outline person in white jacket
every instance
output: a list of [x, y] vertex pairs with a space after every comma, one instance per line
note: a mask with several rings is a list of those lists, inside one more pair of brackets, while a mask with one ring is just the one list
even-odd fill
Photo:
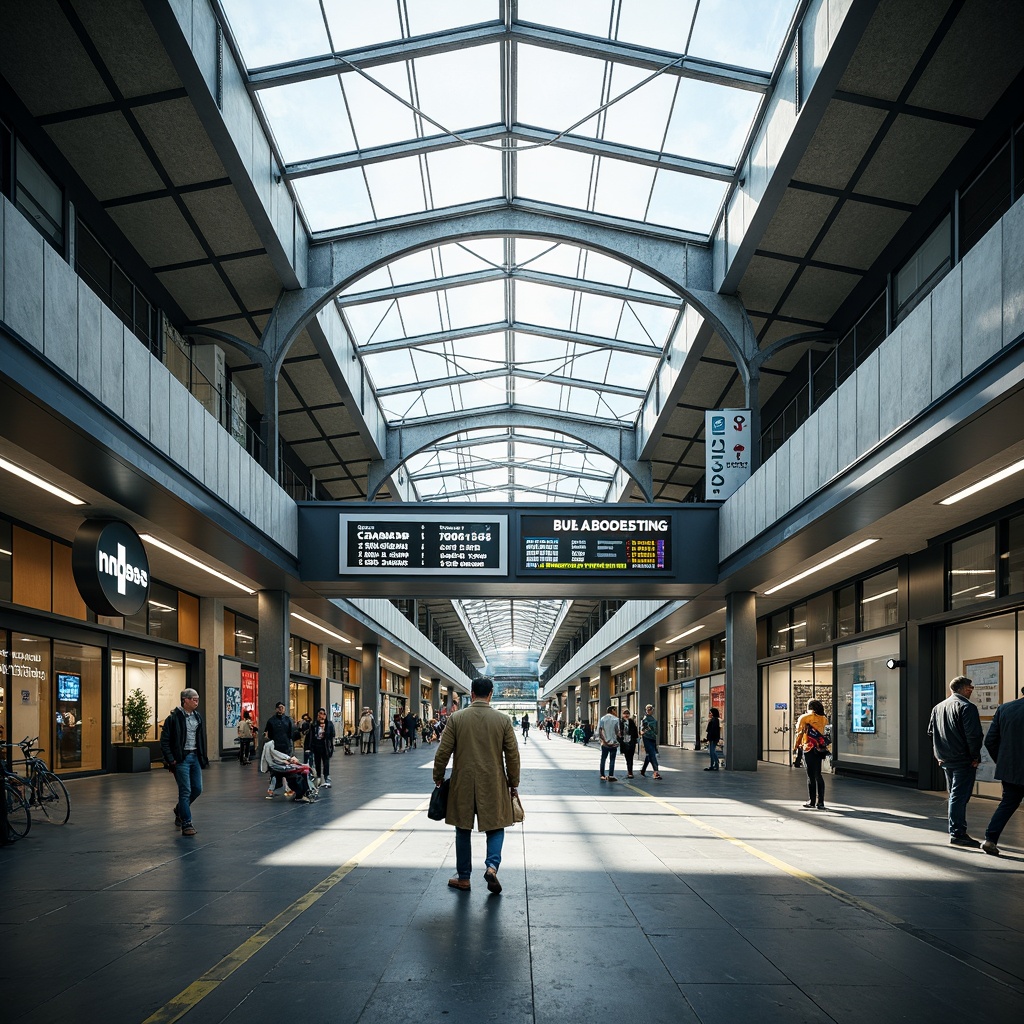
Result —
[[[296, 802], [311, 803], [309, 777], [309, 767], [293, 756], [277, 750], [273, 740], [266, 740], [263, 745], [260, 766], [261, 772], [268, 772], [282, 779], [292, 791]], [[273, 798], [273, 789], [269, 789], [267, 799]]]

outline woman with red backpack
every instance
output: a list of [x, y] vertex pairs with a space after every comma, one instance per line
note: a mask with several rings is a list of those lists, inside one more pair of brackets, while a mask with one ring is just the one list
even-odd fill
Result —
[[814, 698], [807, 702], [807, 712], [798, 719], [793, 752], [803, 752], [803, 762], [807, 773], [808, 801], [803, 807], [825, 810], [824, 797], [825, 786], [822, 771], [822, 765], [829, 752], [828, 748], [829, 742], [827, 731], [829, 727], [822, 703]]

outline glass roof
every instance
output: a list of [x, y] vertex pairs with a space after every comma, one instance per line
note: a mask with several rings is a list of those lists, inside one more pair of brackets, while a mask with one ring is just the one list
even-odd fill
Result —
[[494, 656], [516, 652], [531, 652], [540, 655], [544, 650], [551, 635], [569, 602], [561, 600], [516, 600], [483, 599], [479, 600], [454, 602], [462, 620], [474, 633], [480, 647], [489, 662], [496, 660]]
[[[340, 0], [220, 0], [220, 6], [287, 180], [313, 237], [324, 239], [420, 219], [443, 219], [462, 209], [530, 204], [528, 208], [707, 243], [769, 95], [799, 0], [398, 0], [386, 3]], [[472, 412], [507, 414], [507, 423], [456, 432], [407, 461], [408, 478], [422, 501], [608, 501], [616, 468], [615, 461], [567, 434], [524, 424], [531, 414], [556, 414], [571, 431], [572, 421], [631, 429], [684, 306], [681, 298], [623, 262], [566, 243], [511, 237], [435, 246], [377, 269], [336, 298], [389, 425], [402, 426]], [[469, 602], [465, 619], [480, 624], [481, 649], [538, 634], [521, 618], [530, 604], [538, 624], [550, 618], [543, 602]]]

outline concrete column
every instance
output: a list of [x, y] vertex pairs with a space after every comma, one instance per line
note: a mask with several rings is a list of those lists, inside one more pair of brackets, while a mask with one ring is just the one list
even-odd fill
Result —
[[372, 748], [375, 752], [379, 746], [382, 715], [380, 681], [380, 667], [379, 649], [377, 645], [364, 643], [362, 647], [361, 686], [362, 705], [368, 707], [372, 710], [375, 721], [375, 729]]
[[566, 722], [569, 723], [575, 721], [577, 717], [577, 700], [576, 698], [577, 688], [575, 684], [570, 684], [567, 689], [566, 694]]
[[[316, 708], [323, 707], [327, 710], [328, 716], [328, 720], [332, 720], [331, 715], [329, 686], [328, 685], [328, 648], [326, 644], [319, 644], [319, 651], [320, 679], [320, 698]], [[343, 727], [338, 734], [339, 736], [343, 734], [344, 730]], [[314, 721], [317, 719], [314, 713]]]
[[[604, 715], [608, 706], [611, 702], [612, 678], [612, 670], [611, 666], [605, 665], [600, 666], [599, 685], [598, 718]], [[594, 727], [596, 733], [597, 725], [597, 720], [591, 723]]]
[[756, 597], [754, 593], [741, 592], [727, 595], [726, 602], [726, 715], [725, 730], [726, 768], [735, 771], [756, 771], [759, 752], [757, 719]]
[[266, 590], [258, 592], [259, 660], [258, 717], [260, 730], [274, 713], [276, 703], [282, 700], [288, 708], [290, 667], [289, 658], [290, 611], [290, 597], [286, 591]]
[[646, 704], [652, 704], [655, 709], [655, 714], [660, 720], [661, 714], [657, 698], [655, 646], [651, 645], [640, 645], [638, 649], [639, 653], [639, 659], [637, 673], [637, 699], [638, 705], [635, 711], [642, 718]]
[[433, 713], [433, 717], [438, 718], [441, 706], [441, 677], [431, 677], [431, 705]]
[[444, 706], [447, 713], [451, 713], [456, 700], [454, 684], [448, 684], [446, 688], [446, 694]]
[[410, 666], [409, 681], [409, 703], [407, 709], [407, 714], [410, 709], [417, 716], [422, 718], [421, 679], [421, 668], [418, 666]]
[[590, 682], [590, 677], [581, 675], [580, 679], [578, 695], [578, 717], [581, 722], [587, 720], [589, 716]]
[[203, 700], [200, 705], [209, 708], [204, 713], [204, 717], [214, 720], [212, 710], [219, 700], [220, 672], [220, 656], [225, 652], [224, 619], [224, 601], [216, 598], [201, 598], [199, 616], [199, 645], [205, 650], [205, 677], [203, 681], [197, 681]]

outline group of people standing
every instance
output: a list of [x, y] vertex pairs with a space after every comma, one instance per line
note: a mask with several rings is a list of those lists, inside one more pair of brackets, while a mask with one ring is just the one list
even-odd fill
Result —
[[599, 720], [597, 732], [601, 748], [600, 771], [600, 781], [619, 781], [614, 774], [616, 756], [620, 751], [625, 759], [628, 779], [634, 777], [634, 758], [639, 742], [642, 742], [645, 756], [640, 771], [640, 776], [645, 777], [648, 766], [653, 767], [653, 779], [661, 779], [657, 754], [658, 732], [658, 723], [653, 713], [653, 705], [646, 705], [645, 712], [638, 725], [634, 720], [628, 708], [624, 708], [620, 715], [616, 704], [609, 704], [605, 715]]

